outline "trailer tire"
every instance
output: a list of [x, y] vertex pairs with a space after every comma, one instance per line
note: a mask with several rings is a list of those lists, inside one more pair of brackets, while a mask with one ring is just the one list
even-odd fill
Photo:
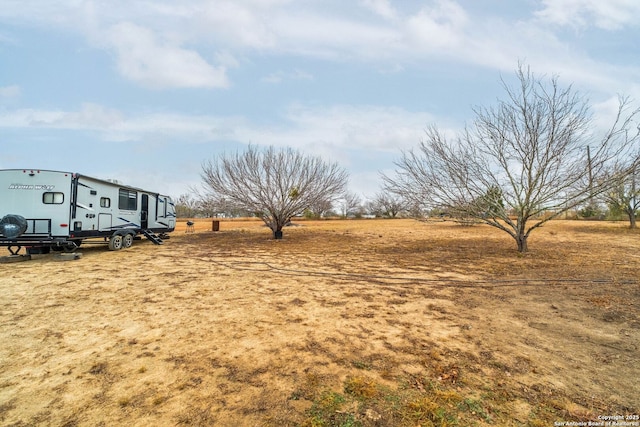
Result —
[[133, 244], [134, 239], [135, 235], [132, 233], [127, 233], [122, 236], [122, 247], [126, 249], [127, 248], [131, 247]]
[[115, 234], [110, 237], [108, 245], [109, 249], [109, 250], [116, 251], [122, 249], [123, 245], [123, 236], [120, 234]]

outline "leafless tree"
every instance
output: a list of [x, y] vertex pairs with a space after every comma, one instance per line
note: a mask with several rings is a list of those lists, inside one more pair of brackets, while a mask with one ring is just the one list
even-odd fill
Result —
[[373, 202], [373, 206], [375, 206], [376, 215], [379, 215], [385, 217], [394, 218], [402, 212], [408, 209], [409, 205], [404, 198], [397, 194], [387, 191], [381, 191], [375, 195]]
[[632, 109], [628, 98], [619, 98], [617, 114], [610, 128], [598, 136], [595, 132], [588, 103], [570, 87], [564, 89], [559, 86], [557, 76], [547, 80], [535, 77], [528, 68], [520, 65], [517, 71], [519, 85], [510, 88], [503, 80], [507, 100], [499, 100], [495, 107], [474, 109], [475, 121], [451, 142], [434, 126], [426, 128], [426, 138], [419, 144], [419, 149], [406, 151], [397, 163], [397, 176], [383, 176], [386, 188], [415, 202], [441, 208], [451, 213], [476, 219], [506, 232], [514, 238], [519, 252], [528, 251], [527, 240], [531, 232], [547, 221], [609, 190], [617, 180], [629, 174], [638, 159], [633, 150], [638, 141], [637, 109]]
[[310, 212], [312, 217], [316, 218], [320, 218], [330, 212], [333, 207], [333, 201], [330, 199], [319, 199], [308, 207], [308, 211]]
[[629, 218], [629, 225], [631, 229], [637, 228], [636, 217], [640, 208], [640, 185], [637, 180], [640, 174], [640, 167], [638, 167], [628, 176], [622, 179], [613, 186], [608, 192], [604, 193], [604, 200], [612, 211], [624, 214]]
[[345, 192], [338, 202], [342, 217], [346, 217], [350, 215], [355, 215], [361, 209], [362, 201], [360, 197], [357, 194], [349, 192]]
[[179, 196], [175, 201], [176, 215], [179, 218], [191, 218], [195, 217], [198, 213], [198, 201], [192, 194], [186, 193]]
[[249, 146], [246, 151], [228, 155], [221, 155], [202, 164], [202, 178], [211, 199], [222, 199], [240, 209], [252, 212], [259, 216], [274, 233], [274, 238], [282, 238], [282, 229], [294, 215], [300, 214], [306, 209], [322, 200], [335, 199], [345, 191], [348, 179], [348, 173], [335, 163], [327, 163], [318, 157], [308, 156], [289, 148], [285, 149], [267, 148], [261, 151], [255, 146]]

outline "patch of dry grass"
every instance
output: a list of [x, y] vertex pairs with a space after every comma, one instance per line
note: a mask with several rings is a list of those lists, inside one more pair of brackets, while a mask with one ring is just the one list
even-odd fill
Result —
[[640, 328], [639, 232], [626, 229], [625, 224], [553, 221], [530, 237], [530, 254], [519, 255], [511, 238], [485, 226], [463, 227], [449, 223], [424, 223], [408, 220], [306, 221], [285, 230], [283, 241], [271, 240], [271, 233], [258, 221], [221, 221], [221, 232], [211, 232], [211, 220], [196, 222], [196, 234], [179, 228], [162, 247], [143, 240], [125, 251], [109, 252], [103, 247], [83, 247], [82, 259], [61, 263], [42, 255], [27, 263], [0, 265], [0, 343], [0, 422], [4, 425], [344, 425], [549, 425], [555, 421], [587, 421], [603, 414], [637, 413]]

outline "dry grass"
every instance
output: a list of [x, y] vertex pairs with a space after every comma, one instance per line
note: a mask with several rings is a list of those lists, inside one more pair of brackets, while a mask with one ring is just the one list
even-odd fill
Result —
[[407, 220], [366, 220], [358, 221], [300, 221], [298, 226], [286, 228], [283, 241], [272, 241], [269, 231], [256, 221], [222, 221], [220, 233], [211, 232], [211, 221], [196, 222], [196, 233], [184, 233], [184, 223], [162, 247], [143, 240], [125, 251], [110, 252], [103, 246], [83, 247], [81, 260], [54, 263], [52, 256], [40, 256], [28, 263], [0, 264], [0, 425], [132, 426], [287, 425], [552, 425], [556, 421], [587, 421], [602, 415], [638, 413], [640, 340], [639, 233], [614, 223], [554, 222], [532, 234], [529, 254], [519, 256], [510, 238], [485, 226], [463, 227], [448, 223], [423, 223]]

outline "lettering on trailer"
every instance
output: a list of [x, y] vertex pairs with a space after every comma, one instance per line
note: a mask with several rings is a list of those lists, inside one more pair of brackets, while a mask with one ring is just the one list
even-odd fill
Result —
[[14, 183], [9, 185], [8, 189], [13, 190], [44, 190], [48, 191], [54, 189], [56, 185], [42, 184], [38, 184], [34, 185], [30, 184], [20, 184]]

